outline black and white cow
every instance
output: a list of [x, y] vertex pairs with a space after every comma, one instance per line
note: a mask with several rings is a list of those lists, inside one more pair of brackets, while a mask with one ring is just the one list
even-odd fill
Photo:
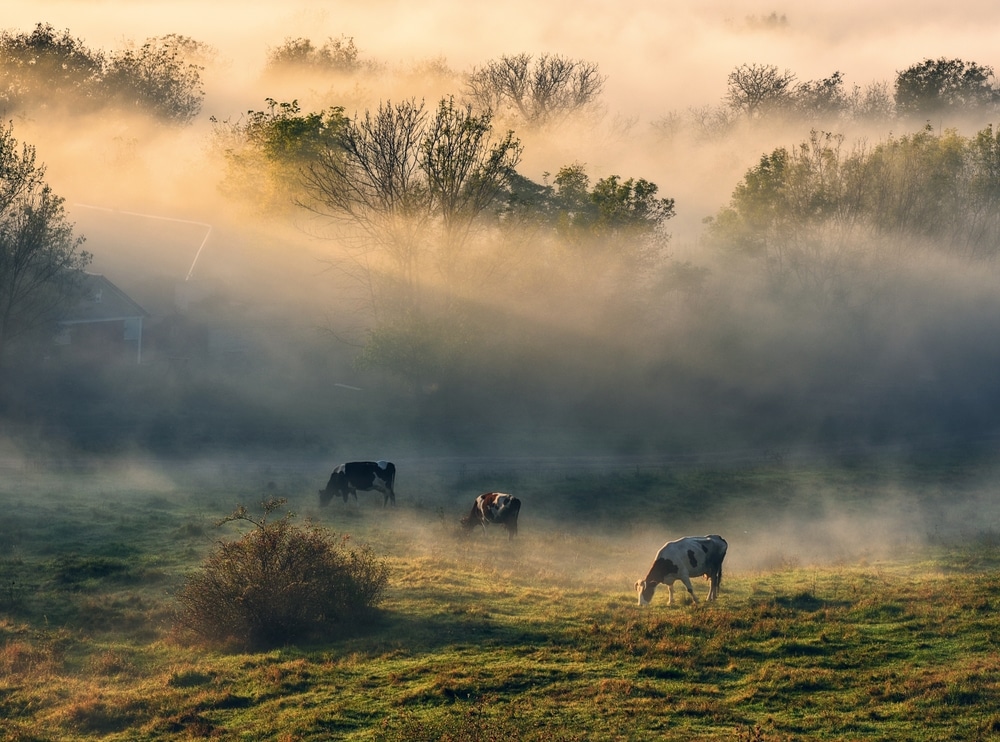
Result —
[[485, 532], [488, 524], [495, 524], [502, 525], [508, 533], [508, 540], [512, 539], [517, 533], [517, 523], [521, 502], [518, 498], [510, 494], [495, 492], [480, 494], [476, 499], [469, 515], [463, 518], [461, 522], [465, 528], [471, 529], [480, 524]]
[[341, 495], [346, 503], [350, 494], [357, 502], [357, 491], [377, 490], [384, 494], [384, 506], [390, 502], [395, 505], [394, 483], [396, 470], [393, 463], [386, 461], [366, 462], [348, 462], [335, 467], [325, 488], [319, 492], [321, 506], [326, 506], [335, 495]]
[[659, 551], [645, 579], [637, 581], [635, 587], [638, 594], [638, 602], [640, 606], [649, 604], [658, 584], [665, 584], [668, 590], [668, 605], [673, 602], [673, 583], [678, 579], [682, 581], [694, 602], [698, 602], [692, 587], [690, 578], [704, 575], [710, 582], [708, 600], [713, 600], [717, 598], [722, 575], [722, 566], [728, 547], [727, 543], [719, 534], [700, 537], [687, 537], [666, 543]]

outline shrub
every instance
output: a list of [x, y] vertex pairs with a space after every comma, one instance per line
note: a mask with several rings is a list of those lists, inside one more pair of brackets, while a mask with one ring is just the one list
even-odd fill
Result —
[[339, 537], [315, 525], [295, 526], [288, 513], [276, 521], [268, 517], [285, 503], [284, 497], [263, 501], [263, 516], [255, 520], [242, 505], [219, 524], [240, 520], [255, 526], [236, 541], [222, 541], [198, 572], [191, 575], [179, 595], [178, 626], [182, 633], [215, 643], [238, 644], [250, 649], [266, 648], [339, 633], [371, 613], [381, 601], [388, 579], [388, 566], [366, 546], [348, 548], [349, 536]]

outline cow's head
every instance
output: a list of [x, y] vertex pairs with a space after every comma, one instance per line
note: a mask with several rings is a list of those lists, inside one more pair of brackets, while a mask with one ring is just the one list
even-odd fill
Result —
[[320, 506], [324, 506], [328, 505], [334, 493], [332, 490], [326, 489], [318, 490], [320, 501]]
[[656, 587], [659, 583], [651, 580], [638, 580], [635, 584], [635, 588], [638, 595], [638, 605], [641, 606], [649, 605], [655, 591]]

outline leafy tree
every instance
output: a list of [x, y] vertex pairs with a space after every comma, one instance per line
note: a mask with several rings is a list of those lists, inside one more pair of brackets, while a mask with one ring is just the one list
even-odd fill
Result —
[[641, 262], [651, 256], [651, 250], [667, 239], [661, 228], [674, 215], [674, 199], [657, 197], [658, 186], [644, 179], [623, 179], [615, 174], [597, 181], [591, 190], [590, 180], [583, 165], [574, 164], [560, 169], [553, 179], [553, 204], [557, 231], [568, 242], [579, 245], [606, 245]]
[[478, 107], [516, 118], [530, 126], [542, 126], [560, 122], [575, 114], [595, 111], [606, 80], [595, 63], [571, 59], [558, 55], [543, 54], [536, 58], [528, 53], [505, 55], [473, 70], [467, 77], [466, 86], [468, 96]]
[[1000, 250], [1000, 142], [990, 126], [968, 139], [949, 129], [938, 135], [929, 126], [914, 134], [891, 138], [870, 150], [859, 146], [845, 155], [840, 137], [816, 132], [796, 149], [779, 148], [761, 158], [736, 187], [728, 206], [709, 222], [709, 236], [721, 246], [760, 263], [776, 286], [797, 285], [819, 297], [831, 297], [845, 289], [844, 277], [861, 275], [872, 262], [888, 256], [903, 259], [921, 247], [971, 260], [994, 259]]
[[966, 193], [966, 208], [969, 213], [969, 221], [973, 226], [967, 239], [968, 250], [973, 258], [993, 258], [1000, 249], [1000, 132], [994, 132], [993, 126], [989, 125], [978, 133], [968, 144], [966, 152], [966, 171], [968, 178], [968, 189]]
[[847, 107], [847, 97], [844, 91], [842, 72], [836, 71], [830, 77], [814, 81], [808, 81], [794, 86], [790, 93], [790, 99], [795, 112], [806, 118], [828, 121], [839, 116]]
[[59, 33], [49, 24], [38, 23], [31, 33], [0, 32], [0, 100], [8, 113], [32, 105], [42, 108], [72, 104], [84, 107], [95, 104], [104, 70], [104, 58], [102, 53], [87, 48], [82, 40], [73, 37], [68, 30]]
[[962, 230], [965, 217], [965, 181], [966, 140], [951, 129], [937, 135], [929, 125], [915, 134], [891, 138], [875, 147], [870, 156], [870, 165], [877, 178], [866, 196], [865, 209], [870, 222], [883, 234], [905, 234], [935, 239], [943, 251]]
[[753, 120], [787, 107], [790, 101], [795, 75], [787, 70], [781, 72], [775, 65], [743, 64], [729, 73], [727, 80], [727, 91], [726, 100], [731, 108], [744, 114], [748, 119]]
[[917, 116], [934, 116], [946, 111], [959, 112], [982, 110], [993, 111], [1000, 100], [1000, 92], [995, 83], [994, 72], [991, 67], [956, 59], [942, 58], [935, 60], [928, 58], [897, 73], [895, 84], [895, 104], [899, 114]]
[[781, 147], [762, 157], [757, 165], [749, 170], [735, 189], [729, 204], [708, 225], [710, 237], [721, 247], [759, 263], [775, 287], [793, 286], [809, 292], [816, 300], [844, 299], [845, 280], [860, 269], [858, 262], [863, 253], [863, 239], [868, 233], [864, 216], [866, 190], [870, 185], [870, 168], [865, 168], [865, 152], [856, 151], [846, 154], [842, 151], [843, 137], [813, 131], [809, 140], [792, 149]]
[[140, 47], [130, 44], [120, 51], [108, 56], [103, 82], [109, 96], [124, 108], [138, 110], [175, 123], [188, 123], [200, 112], [204, 92], [201, 85], [200, 66], [186, 61], [185, 53], [190, 54], [197, 43], [183, 37], [172, 35], [148, 40]]
[[301, 185], [303, 171], [326, 150], [337, 150], [346, 120], [341, 107], [334, 107], [321, 112], [303, 113], [297, 101], [279, 103], [268, 97], [266, 110], [248, 112], [237, 121], [213, 119], [213, 145], [226, 159], [226, 171], [219, 187], [224, 193], [249, 205], [254, 212], [278, 212], [294, 207], [296, 203], [306, 197]]
[[75, 295], [75, 275], [89, 264], [91, 256], [79, 249], [83, 242], [83, 237], [74, 237], [71, 224], [66, 221], [62, 198], [54, 194], [44, 180], [45, 168], [36, 162], [35, 148], [26, 144], [19, 146], [13, 135], [13, 125], [0, 129], [0, 362], [13, 342], [46, 325], [53, 320], [56, 311]]
[[895, 103], [887, 82], [881, 81], [868, 84], [863, 88], [855, 85], [847, 98], [847, 104], [851, 117], [857, 120], [884, 120], [891, 119], [895, 114]]
[[81, 39], [72, 37], [67, 30], [58, 34], [50, 24], [38, 24], [31, 34], [4, 32], [0, 35], [0, 100], [8, 110], [70, 108], [75, 111], [117, 107], [137, 110], [174, 123], [187, 123], [199, 113], [204, 95], [201, 84], [201, 67], [194, 61], [207, 55], [210, 48], [186, 37], [171, 35], [149, 39], [140, 48], [130, 43], [122, 50], [109, 55], [87, 48]]
[[304, 71], [321, 72], [352, 73], [361, 67], [358, 57], [359, 53], [353, 38], [342, 36], [338, 39], [331, 37], [318, 48], [310, 39], [300, 37], [296, 38], [287, 38], [282, 45], [269, 51], [265, 66], [265, 74], [300, 73]]

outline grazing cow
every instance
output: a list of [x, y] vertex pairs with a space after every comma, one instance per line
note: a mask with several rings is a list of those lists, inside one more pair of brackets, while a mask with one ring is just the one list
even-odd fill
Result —
[[673, 583], [678, 579], [683, 582], [694, 603], [698, 602], [691, 585], [690, 578], [704, 575], [710, 582], [708, 600], [713, 600], [717, 598], [722, 575], [722, 564], [727, 551], [727, 543], [719, 534], [700, 537], [687, 537], [669, 542], [660, 549], [645, 579], [637, 581], [635, 586], [638, 594], [638, 605], [642, 606], [650, 603], [658, 584], [665, 584], [668, 590], [668, 606], [673, 602]]
[[486, 525], [492, 523], [502, 525], [508, 533], [508, 540], [512, 540], [517, 533], [517, 522], [521, 503], [518, 498], [509, 494], [496, 492], [483, 493], [477, 497], [469, 515], [463, 518], [461, 522], [465, 528], [472, 529], [478, 524], [482, 525], [485, 534]]
[[394, 483], [396, 470], [393, 463], [385, 461], [376, 462], [348, 462], [335, 467], [325, 488], [319, 491], [321, 507], [327, 505], [335, 494], [341, 495], [346, 503], [350, 494], [357, 502], [357, 491], [377, 490], [384, 494], [384, 506], [390, 502], [395, 505]]

